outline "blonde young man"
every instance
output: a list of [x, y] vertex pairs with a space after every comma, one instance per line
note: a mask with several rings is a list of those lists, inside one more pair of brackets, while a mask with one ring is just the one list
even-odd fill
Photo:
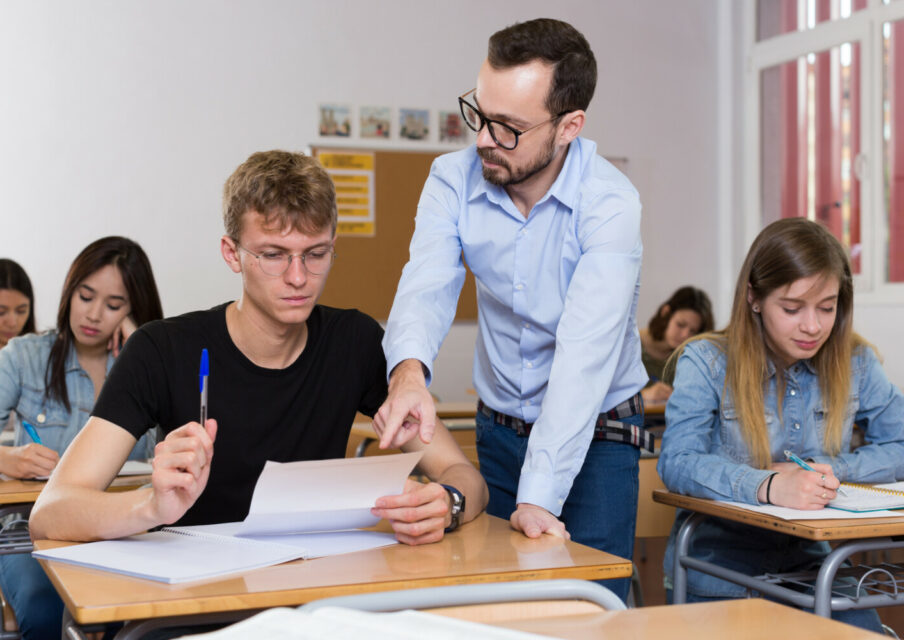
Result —
[[[285, 461], [342, 457], [356, 410], [372, 416], [386, 396], [385, 361], [380, 344], [383, 331], [373, 319], [355, 310], [332, 309], [317, 304], [333, 260], [336, 223], [335, 191], [329, 177], [316, 161], [301, 154], [273, 151], [255, 153], [230, 176], [223, 191], [226, 233], [220, 241], [223, 260], [242, 280], [242, 294], [236, 301], [146, 325], [130, 337], [104, 385], [89, 422], [64, 455], [32, 513], [30, 525], [33, 537], [72, 540], [116, 538], [170, 523], [187, 525], [242, 520], [248, 512], [254, 484], [266, 460]], [[442, 426], [430, 446], [407, 444], [405, 450], [426, 449], [419, 468], [436, 483], [409, 483], [403, 494], [379, 498], [373, 512], [390, 521], [398, 539], [411, 545], [438, 541], [447, 528], [476, 517], [486, 504], [486, 485]], [[130, 493], [104, 492], [140, 435], [158, 424], [167, 436], [156, 448], [151, 487]], [[210, 353], [209, 416], [205, 425], [198, 424], [198, 365], [203, 347]]]

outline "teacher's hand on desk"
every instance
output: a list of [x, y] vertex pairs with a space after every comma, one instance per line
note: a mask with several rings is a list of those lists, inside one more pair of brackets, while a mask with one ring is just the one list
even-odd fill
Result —
[[451, 521], [451, 508], [449, 494], [442, 485], [434, 482], [425, 484], [408, 479], [403, 493], [399, 495], [382, 497], [377, 500], [375, 507], [371, 510], [374, 515], [388, 520], [398, 540], [406, 544], [415, 545], [437, 542], [443, 538], [445, 528], [449, 526]]
[[6, 446], [0, 447], [0, 472], [12, 478], [32, 478], [49, 476], [59, 461], [59, 456], [56, 451], [40, 444], [33, 443], [21, 446]]
[[[840, 485], [840, 481], [835, 477], [830, 465], [813, 463], [811, 465], [815, 471], [808, 471], [792, 463], [781, 462], [772, 464], [771, 469], [778, 472], [772, 479], [771, 487], [767, 486], [770, 480], [764, 481], [758, 489], [757, 497], [761, 503], [769, 503], [778, 506], [807, 510], [823, 509], [836, 495], [836, 490]], [[769, 494], [767, 499], [767, 488]]]
[[546, 533], [569, 540], [570, 536], [563, 523], [550, 512], [541, 507], [527, 503], [519, 503], [515, 511], [510, 518], [511, 526], [530, 538], [536, 538]]
[[430, 443], [434, 435], [436, 420], [436, 413], [434, 401], [426, 386], [423, 364], [416, 360], [405, 360], [394, 368], [390, 378], [387, 398], [374, 417], [373, 425], [375, 431], [380, 437], [380, 449], [397, 448], [419, 435], [422, 442], [426, 444]]
[[156, 445], [153, 463], [152, 485], [153, 493], [150, 503], [154, 519], [160, 524], [170, 524], [178, 520], [192, 506], [203, 491], [208, 480], [217, 428], [216, 420], [208, 419], [205, 429], [197, 422], [188, 423], [169, 433], [165, 439]]

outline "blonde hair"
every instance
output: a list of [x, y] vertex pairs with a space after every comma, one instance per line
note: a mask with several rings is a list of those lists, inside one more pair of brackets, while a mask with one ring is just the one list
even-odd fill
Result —
[[[738, 277], [729, 325], [722, 331], [700, 335], [696, 339], [708, 339], [726, 353], [725, 389], [734, 400], [737, 417], [754, 466], [767, 469], [772, 462], [769, 435], [765, 420], [764, 392], [768, 361], [772, 356], [766, 342], [761, 316], [753, 311], [748, 300], [748, 290], [755, 301], [760, 301], [777, 289], [801, 279], [820, 274], [838, 279], [839, 288], [835, 321], [828, 338], [811, 361], [817, 373], [823, 401], [826, 406], [826, 424], [823, 447], [827, 454], [836, 455], [840, 452], [844, 427], [845, 410], [851, 383], [851, 359], [854, 348], [868, 344], [852, 331], [853, 287], [849, 261], [840, 243], [820, 224], [799, 217], [775, 221], [764, 228], [753, 242]], [[779, 371], [779, 383], [783, 380]]]
[[223, 211], [226, 233], [237, 241], [242, 231], [243, 215], [252, 210], [264, 216], [264, 226], [275, 226], [281, 230], [293, 228], [310, 236], [328, 228], [335, 234], [337, 223], [337, 207], [334, 185], [329, 176], [317, 160], [304, 154], [277, 150], [253, 153], [227, 180], [224, 187]]

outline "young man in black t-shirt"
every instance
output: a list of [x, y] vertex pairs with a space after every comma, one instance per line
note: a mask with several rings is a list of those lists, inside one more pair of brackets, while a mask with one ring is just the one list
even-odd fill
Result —
[[[129, 337], [106, 381], [87, 425], [68, 449], [32, 512], [30, 527], [34, 537], [76, 540], [121, 537], [164, 524], [200, 524], [242, 520], [247, 514], [255, 482], [266, 460], [285, 461], [342, 457], [356, 410], [372, 416], [387, 394], [381, 327], [366, 314], [316, 305], [334, 257], [336, 206], [332, 182], [315, 160], [301, 154], [273, 151], [253, 154], [228, 180], [224, 191], [225, 236], [221, 239], [221, 252], [228, 266], [243, 278], [242, 296], [235, 302], [146, 325]], [[390, 521], [400, 541], [416, 545], [441, 539], [446, 528], [471, 519], [481, 512], [487, 501], [486, 484], [445, 429], [440, 428], [429, 446], [414, 440], [404, 450], [425, 450], [419, 468], [435, 483], [408, 483], [403, 494], [379, 499], [373, 513]], [[138, 437], [158, 424], [167, 437], [157, 445], [151, 487], [126, 493], [105, 493]], [[204, 425], [198, 424], [198, 365], [203, 348], [210, 352], [209, 416]]]

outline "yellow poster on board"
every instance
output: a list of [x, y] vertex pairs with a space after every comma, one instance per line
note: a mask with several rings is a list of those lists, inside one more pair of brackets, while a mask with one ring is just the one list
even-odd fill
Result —
[[336, 191], [338, 214], [337, 234], [349, 236], [375, 236], [374, 176], [375, 166], [375, 156], [373, 152], [347, 151], [335, 150], [318, 150], [317, 158], [329, 174], [334, 183]]

